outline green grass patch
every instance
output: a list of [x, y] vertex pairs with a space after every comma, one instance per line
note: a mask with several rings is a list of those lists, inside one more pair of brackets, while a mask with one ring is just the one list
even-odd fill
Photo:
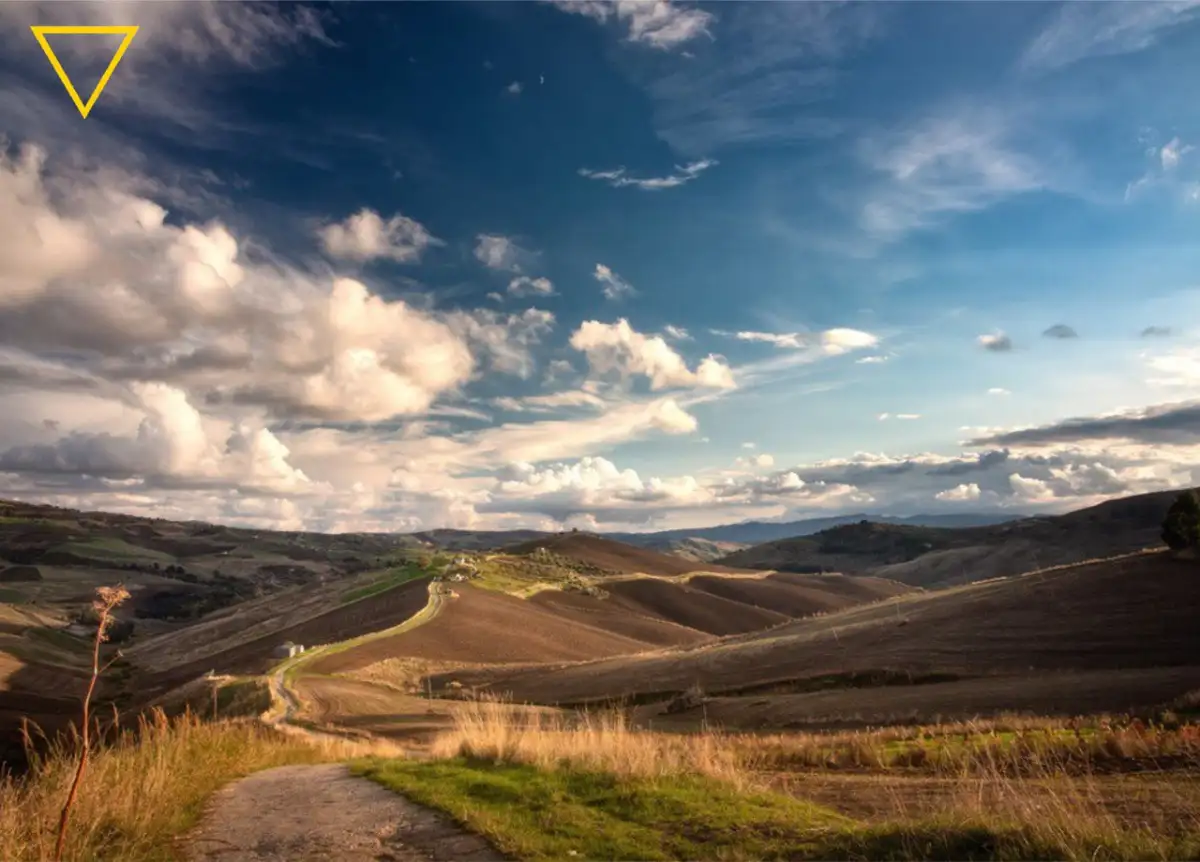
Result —
[[461, 759], [429, 762], [372, 759], [355, 764], [354, 771], [422, 804], [444, 810], [461, 823], [489, 839], [498, 849], [520, 859], [624, 859], [655, 860], [745, 857], [767, 859], [819, 856], [821, 835], [852, 822], [826, 809], [782, 795], [744, 794], [714, 782], [680, 777], [663, 780], [623, 778], [599, 772], [568, 770], [542, 771], [526, 765], [472, 762]]
[[1069, 859], [1073, 860], [1194, 858], [1200, 847], [1193, 837], [1183, 840], [1130, 832], [1065, 830], [1054, 824], [1021, 825], [950, 818], [866, 823], [794, 797], [764, 792], [742, 792], [730, 785], [696, 776], [624, 777], [566, 766], [549, 771], [519, 764], [461, 759], [423, 762], [372, 758], [354, 762], [353, 771], [417, 802], [444, 811], [463, 826], [486, 837], [499, 850], [520, 860], [596, 859], [845, 860], [999, 860]]
[[346, 592], [342, 597], [343, 603], [349, 603], [374, 596], [392, 589], [429, 574], [419, 563], [410, 561], [397, 568], [390, 570], [381, 577], [366, 585]]
[[78, 556], [107, 561], [129, 562], [142, 561], [173, 563], [175, 558], [163, 552], [137, 546], [116, 537], [96, 537], [85, 540], [68, 542], [58, 546], [57, 550], [74, 554]]

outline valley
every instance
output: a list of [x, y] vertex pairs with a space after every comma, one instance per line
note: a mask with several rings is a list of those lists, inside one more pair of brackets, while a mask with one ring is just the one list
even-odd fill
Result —
[[[945, 798], [945, 765], [923, 765], [930, 756], [974, 770], [996, 734], [1045, 734], [1046, 757], [1100, 773], [1160, 771], [1148, 793], [1165, 794], [1200, 764], [1200, 739], [1189, 736], [1200, 702], [1200, 596], [1195, 559], [1156, 547], [1156, 526], [1170, 501], [1152, 494], [1050, 519], [958, 528], [858, 523], [731, 553], [714, 562], [577, 532], [533, 536], [500, 534], [496, 544], [443, 549], [413, 536], [277, 534], [4, 504], [0, 618], [0, 721], [8, 769], [23, 768], [22, 723], [30, 720], [51, 737], [74, 722], [89, 666], [89, 603], [95, 586], [123, 582], [132, 594], [112, 630], [122, 655], [101, 680], [96, 709], [128, 725], [153, 708], [226, 720], [267, 710], [295, 732], [362, 745], [389, 745], [427, 759], [506, 737], [503, 757], [537, 763], [545, 738], [575, 758], [622, 757], [604, 746], [653, 745], [656, 758], [703, 744], [738, 774], [779, 792], [819, 801], [848, 816], [893, 819], [899, 812], [870, 782], [851, 792], [854, 771], [891, 776], [890, 800]], [[1163, 728], [1152, 738], [1128, 735], [1131, 720]], [[603, 723], [592, 753], [570, 747]], [[1113, 784], [1104, 804], [1133, 817]], [[1092, 748], [1092, 735], [1109, 733], [1127, 741]], [[1034, 556], [1053, 565], [1008, 572]], [[1000, 769], [1009, 748], [986, 755]], [[288, 658], [288, 643], [305, 647]]]

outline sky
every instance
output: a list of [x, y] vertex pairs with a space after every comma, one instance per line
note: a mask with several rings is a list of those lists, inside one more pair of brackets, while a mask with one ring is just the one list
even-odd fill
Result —
[[[113, 2], [0, 3], [0, 496], [66, 506], [291, 530], [404, 531], [436, 528], [650, 530], [850, 513], [1051, 512], [1080, 508], [1105, 498], [1200, 484], [1200, 116], [1191, 82], [1200, 74], [1200, 3], [677, 3], [664, 0], [296, 4]], [[140, 28], [88, 116], [81, 117], [30, 30], [36, 24], [136, 24]], [[50, 44], [86, 101], [121, 36], [50, 35]]]

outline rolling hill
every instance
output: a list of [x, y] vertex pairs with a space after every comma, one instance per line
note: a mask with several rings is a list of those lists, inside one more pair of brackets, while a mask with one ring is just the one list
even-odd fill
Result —
[[[1165, 702], [1200, 687], [1200, 567], [1157, 551], [933, 592], [919, 592], [695, 646], [558, 667], [460, 672], [453, 679], [526, 702], [550, 705], [598, 703], [625, 698], [660, 716], [668, 702], [695, 687], [707, 694], [707, 704], [744, 725], [759, 726], [769, 715], [774, 726], [796, 722], [872, 723], [919, 706], [924, 715], [976, 714], [1024, 708], [1075, 714], [1086, 709], [1117, 710]], [[448, 683], [448, 675], [431, 678], [434, 688]]]
[[729, 554], [718, 561], [723, 565], [797, 572], [838, 572], [876, 575], [923, 587], [938, 587], [1015, 574], [1039, 568], [1113, 555], [1160, 545], [1160, 526], [1177, 490], [1118, 499], [1062, 515], [1034, 517], [993, 525], [954, 529], [863, 521], [841, 525], [807, 536], [769, 542]]

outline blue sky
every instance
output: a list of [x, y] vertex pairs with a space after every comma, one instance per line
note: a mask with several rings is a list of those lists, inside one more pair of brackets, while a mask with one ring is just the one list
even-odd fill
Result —
[[[0, 6], [0, 126], [6, 136], [0, 186], [0, 493], [73, 505], [310, 529], [416, 529], [440, 526], [649, 529], [849, 511], [889, 512], [1066, 510], [1112, 496], [1196, 483], [1200, 248], [1200, 117], [1187, 82], [1200, 72], [1200, 8], [1191, 3], [686, 3], [576, 0], [572, 2], [374, 3], [273, 7], [226, 3], [35, 3]], [[89, 118], [80, 118], [30, 33], [30, 24], [135, 23], [141, 28]], [[111, 58], [110, 37], [56, 36], [50, 42], [85, 91]]]

